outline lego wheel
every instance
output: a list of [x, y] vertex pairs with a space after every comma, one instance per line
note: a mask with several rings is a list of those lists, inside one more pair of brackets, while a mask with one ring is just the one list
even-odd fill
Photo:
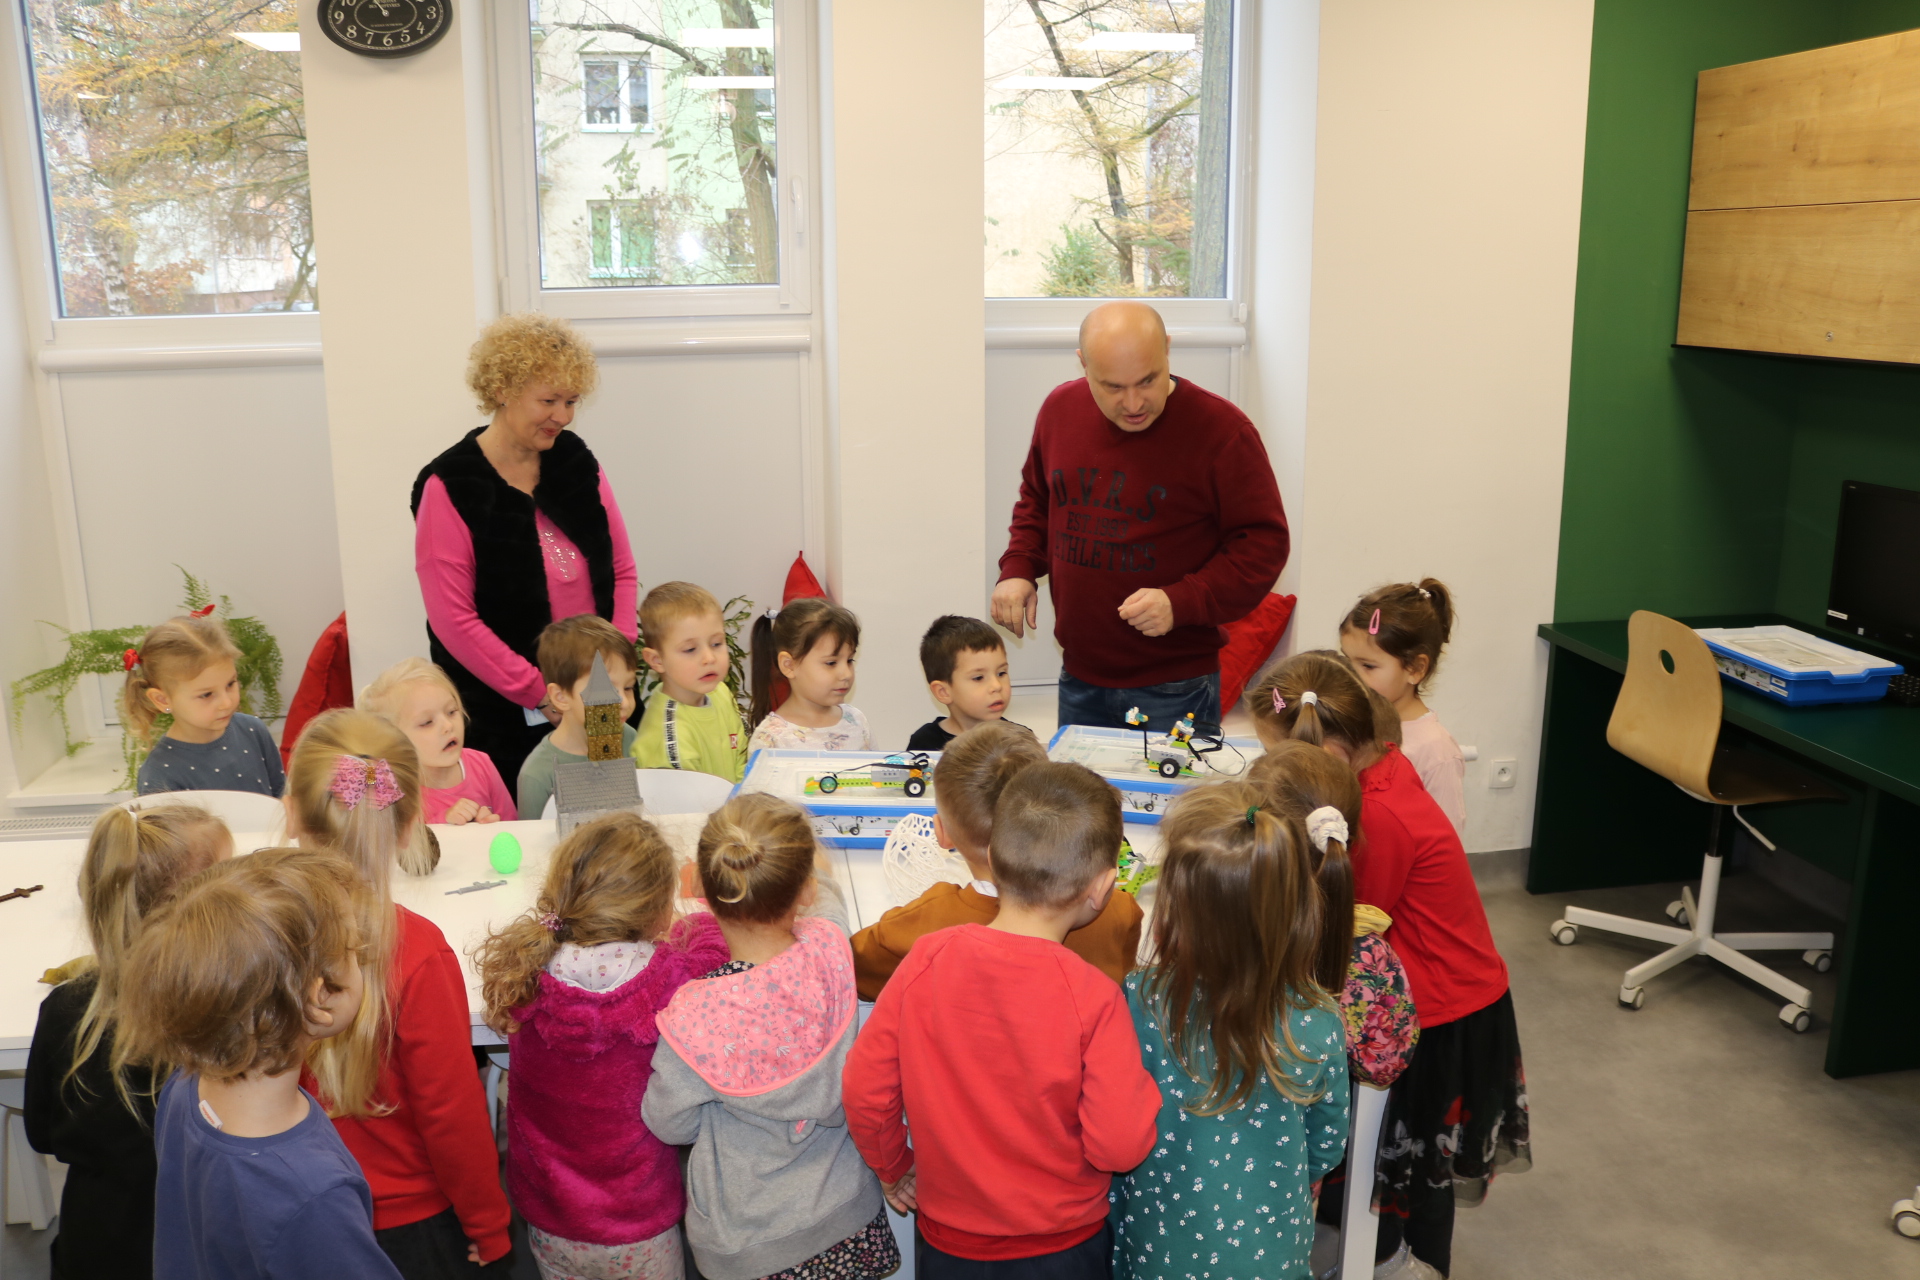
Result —
[[1891, 1216], [1894, 1229], [1901, 1235], [1910, 1239], [1920, 1239], [1920, 1208], [1913, 1199], [1897, 1201], [1892, 1208]]
[[1634, 987], [1622, 986], [1618, 995], [1619, 1001], [1622, 1006], [1630, 1009], [1637, 1010], [1643, 1007], [1645, 998], [1644, 987]]
[[830, 774], [819, 779], [819, 788], [822, 793], [830, 794], [838, 790], [839, 783], [838, 778]]
[[1557, 944], [1564, 946], [1571, 946], [1577, 941], [1578, 933], [1577, 927], [1564, 920], [1557, 920], [1550, 927], [1550, 935]]
[[925, 794], [927, 787], [925, 779], [916, 777], [907, 779], [903, 788], [906, 795], [912, 798], [918, 798]]
[[1794, 1003], [1788, 1003], [1781, 1010], [1778, 1016], [1782, 1022], [1797, 1034], [1802, 1034], [1811, 1029], [1813, 1020], [1810, 1011]]
[[1180, 772], [1180, 765], [1176, 760], [1164, 759], [1159, 762], [1157, 769], [1161, 776], [1168, 778], [1177, 778]]

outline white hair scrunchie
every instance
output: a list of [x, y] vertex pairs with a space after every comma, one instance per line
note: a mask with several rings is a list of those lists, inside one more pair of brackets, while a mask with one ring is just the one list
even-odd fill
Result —
[[1300, 700], [1303, 705], [1317, 705], [1319, 700], [1316, 692], [1309, 690], [1304, 692], [1300, 696]]
[[1311, 811], [1304, 820], [1306, 831], [1316, 850], [1324, 854], [1327, 850], [1330, 841], [1339, 841], [1344, 847], [1349, 841], [1349, 829], [1346, 819], [1339, 809], [1332, 806], [1322, 806]]

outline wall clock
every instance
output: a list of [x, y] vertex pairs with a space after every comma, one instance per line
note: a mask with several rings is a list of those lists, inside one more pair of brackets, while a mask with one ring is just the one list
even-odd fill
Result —
[[320, 21], [327, 37], [341, 47], [364, 56], [388, 58], [409, 56], [430, 47], [445, 35], [452, 22], [451, 0], [321, 0]]

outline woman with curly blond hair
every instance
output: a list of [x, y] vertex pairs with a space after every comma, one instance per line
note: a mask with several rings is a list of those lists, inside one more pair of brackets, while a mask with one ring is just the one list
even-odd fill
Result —
[[635, 638], [637, 576], [627, 532], [610, 484], [592, 453], [570, 427], [578, 403], [597, 383], [596, 361], [585, 340], [563, 320], [534, 312], [503, 316], [484, 329], [470, 354], [467, 382], [489, 420], [422, 469], [411, 493], [416, 529], [416, 567], [427, 611], [431, 657], [451, 677], [463, 700], [469, 724], [465, 744], [488, 755], [503, 778], [515, 778], [526, 755], [557, 719], [546, 706], [546, 686], [536, 663], [537, 637], [551, 621], [594, 613]]

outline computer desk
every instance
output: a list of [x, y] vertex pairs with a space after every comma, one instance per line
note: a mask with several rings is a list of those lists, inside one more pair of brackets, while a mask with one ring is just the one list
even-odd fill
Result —
[[[1755, 807], [1751, 819], [1774, 843], [1851, 884], [1848, 913], [1835, 955], [1839, 984], [1824, 1070], [1841, 1077], [1920, 1066], [1920, 709], [1883, 702], [1792, 708], [1724, 680], [1723, 741], [1791, 759], [1831, 780], [1847, 799]], [[1550, 647], [1536, 814], [1527, 886], [1535, 894], [1696, 878], [1710, 823], [1710, 808], [1606, 746], [1606, 727], [1628, 662], [1627, 622], [1617, 621], [1544, 624], [1537, 631]], [[1876, 645], [1774, 614], [1683, 619], [1693, 626], [1792, 625], [1863, 650]]]

